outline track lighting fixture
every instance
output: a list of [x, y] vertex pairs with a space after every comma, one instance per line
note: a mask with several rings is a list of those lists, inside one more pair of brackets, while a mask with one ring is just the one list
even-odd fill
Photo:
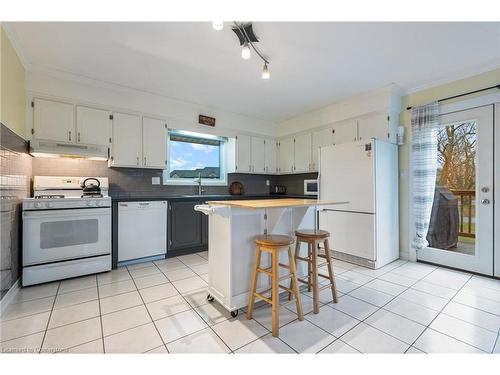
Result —
[[224, 26], [223, 21], [213, 21], [212, 23], [212, 27], [216, 30], [218, 31], [222, 30]]
[[[242, 47], [241, 53], [241, 57], [246, 60], [251, 58], [252, 53], [252, 49], [264, 63], [262, 74], [262, 79], [268, 80], [270, 78], [269, 63], [268, 59], [266, 58], [255, 44], [259, 42], [253, 31], [253, 27], [251, 22], [244, 23], [238, 22], [233, 22], [232, 30], [237, 36]], [[222, 30], [223, 26], [223, 22], [213, 22], [213, 28], [217, 30]]]

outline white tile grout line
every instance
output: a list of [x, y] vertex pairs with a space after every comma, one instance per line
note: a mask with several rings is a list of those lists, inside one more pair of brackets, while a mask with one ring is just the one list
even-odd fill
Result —
[[97, 275], [96, 276], [97, 292], [98, 302], [99, 314], [101, 330], [101, 345], [102, 343], [103, 354], [107, 353], [106, 352], [105, 350], [104, 339], [104, 335], [102, 317], [101, 304], [101, 300], [99, 290], [99, 281]]
[[46, 328], [43, 335], [42, 341], [40, 345], [40, 349], [38, 353], [41, 353], [43, 348], [44, 343], [48, 328], [54, 308], [57, 299], [57, 295], [61, 284], [60, 281], [57, 288], [56, 294], [54, 297], [54, 299], [51, 310], [50, 309], [49, 319], [48, 317]]

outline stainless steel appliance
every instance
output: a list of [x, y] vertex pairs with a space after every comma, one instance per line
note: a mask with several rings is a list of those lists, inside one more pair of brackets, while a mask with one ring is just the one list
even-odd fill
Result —
[[318, 180], [316, 179], [311, 179], [307, 180], [304, 180], [304, 195], [318, 195]]
[[271, 194], [286, 194], [286, 186], [280, 185], [273, 185], [270, 191]]
[[23, 286], [46, 282], [111, 270], [111, 199], [108, 195], [108, 178], [96, 178], [100, 186], [100, 195], [82, 195], [83, 191], [82, 185], [86, 177], [34, 176], [34, 198], [23, 199], [23, 237], [22, 282]]

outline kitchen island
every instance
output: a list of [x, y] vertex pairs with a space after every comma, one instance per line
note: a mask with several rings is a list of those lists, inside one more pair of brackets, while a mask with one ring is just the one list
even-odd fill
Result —
[[[283, 234], [293, 236], [296, 229], [309, 229], [317, 227], [317, 211], [319, 206], [329, 206], [345, 204], [348, 202], [323, 201], [315, 199], [301, 199], [289, 198], [282, 199], [238, 200], [208, 201], [204, 204], [196, 206], [195, 209], [204, 213], [209, 216], [209, 275], [208, 298], [217, 300], [221, 304], [235, 316], [238, 309], [247, 305], [251, 271], [253, 266], [255, 247], [254, 239], [257, 234]], [[268, 277], [264, 275], [259, 275], [257, 286], [258, 291], [266, 290], [270, 286]], [[306, 274], [306, 265], [301, 261], [298, 265], [298, 275]], [[269, 260], [265, 255], [262, 260], [262, 267], [269, 267]], [[280, 261], [286, 264], [288, 260], [285, 253]], [[280, 270], [281, 275], [285, 274], [287, 270]], [[301, 251], [306, 251], [305, 244]]]

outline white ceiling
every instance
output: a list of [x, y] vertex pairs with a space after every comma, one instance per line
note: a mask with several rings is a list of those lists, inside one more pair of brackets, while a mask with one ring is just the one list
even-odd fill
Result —
[[238, 40], [226, 22], [223, 31], [218, 32], [212, 29], [211, 23], [9, 23], [8, 27], [29, 64], [122, 85], [271, 121], [280, 121], [348, 97], [394, 83], [406, 90], [439, 81], [500, 66], [500, 23], [322, 23], [256, 22], [254, 28], [261, 49], [270, 59], [271, 80], [267, 81], [260, 79], [261, 61], [254, 54], [250, 60], [241, 60]]

